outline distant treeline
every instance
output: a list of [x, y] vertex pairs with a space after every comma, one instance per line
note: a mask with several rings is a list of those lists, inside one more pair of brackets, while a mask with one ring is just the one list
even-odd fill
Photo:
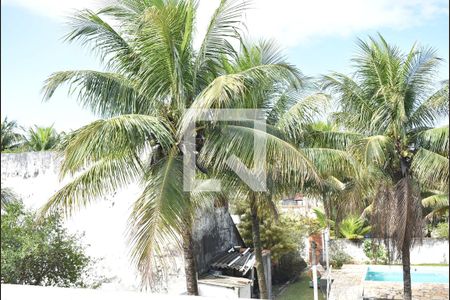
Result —
[[41, 127], [36, 125], [27, 129], [19, 125], [16, 121], [13, 120], [9, 121], [6, 116], [1, 122], [1, 152], [15, 152], [38, 151], [43, 151], [62, 148], [64, 137], [66, 136], [66, 132], [57, 132], [53, 127], [53, 125], [49, 127]]

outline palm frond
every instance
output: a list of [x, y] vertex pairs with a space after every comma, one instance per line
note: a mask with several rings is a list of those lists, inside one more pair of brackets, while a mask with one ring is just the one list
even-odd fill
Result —
[[204, 88], [209, 82], [208, 74], [210, 74], [213, 68], [219, 64], [218, 59], [223, 55], [234, 54], [234, 50], [230, 43], [231, 40], [240, 38], [239, 37], [240, 26], [242, 21], [241, 19], [244, 12], [249, 6], [247, 1], [237, 0], [222, 0], [212, 16], [207, 29], [200, 46], [194, 65], [194, 90]]
[[346, 178], [359, 177], [358, 171], [361, 167], [359, 164], [349, 152], [335, 149], [325, 148], [303, 148], [302, 151], [309, 160], [313, 162], [316, 169], [321, 176], [325, 178], [331, 175], [340, 176]]
[[176, 151], [171, 151], [169, 155], [150, 167], [146, 175], [144, 183], [145, 187], [143, 192], [134, 204], [129, 218], [128, 233], [132, 260], [136, 265], [142, 276], [143, 285], [151, 283], [152, 277], [152, 265], [165, 247], [174, 247], [180, 249], [181, 245], [180, 234], [183, 229], [187, 230], [191, 223], [192, 219], [189, 219], [191, 207], [188, 194], [183, 191], [183, 164], [180, 158], [177, 156]]
[[317, 93], [308, 96], [298, 102], [287, 110], [279, 119], [276, 126], [295, 138], [301, 135], [301, 130], [307, 126], [305, 125], [312, 123], [318, 119], [322, 115], [326, 112], [326, 109], [329, 105], [330, 96], [322, 93]]
[[87, 169], [77, 176], [53, 195], [40, 210], [40, 215], [43, 216], [54, 211], [63, 211], [66, 216], [70, 216], [74, 212], [79, 209], [88, 205], [94, 201], [102, 199], [113, 192], [139, 179], [143, 172], [141, 163], [139, 159], [127, 153], [113, 157], [105, 157], [91, 165]]
[[361, 161], [367, 166], [374, 164], [380, 166], [384, 164], [390, 153], [392, 153], [392, 143], [391, 139], [387, 136], [381, 135], [372, 136], [355, 141], [351, 148], [352, 153]]
[[348, 150], [352, 144], [359, 140], [363, 138], [363, 135], [358, 133], [352, 132], [332, 130], [324, 130], [308, 129], [305, 137], [307, 146], [314, 147], [329, 148], [341, 150]]
[[430, 151], [422, 148], [415, 154], [411, 165], [411, 169], [414, 175], [422, 184], [427, 185], [430, 189], [434, 188], [443, 191], [448, 191], [449, 179], [449, 159], [436, 153]]
[[83, 46], [90, 46], [92, 51], [100, 56], [102, 61], [106, 59], [108, 60], [108, 65], [126, 71], [131, 71], [127, 69], [130, 65], [130, 60], [137, 61], [139, 57], [129, 43], [121, 33], [116, 30], [106, 21], [102, 18], [102, 14], [106, 12], [106, 10], [102, 10], [98, 13], [97, 13], [87, 9], [83, 10], [80, 10], [69, 19], [69, 26], [71, 27], [71, 31], [65, 36], [65, 40], [71, 42], [76, 41], [80, 41]]
[[132, 154], [137, 156], [146, 149], [154, 145], [160, 145], [164, 151], [171, 148], [174, 141], [171, 130], [164, 121], [159, 118], [143, 115], [123, 115], [105, 120], [97, 120], [73, 132], [66, 142], [64, 153], [65, 158], [61, 167], [61, 176], [71, 174], [95, 162], [107, 157], [125, 154]]
[[[425, 126], [433, 126], [439, 119], [443, 117], [448, 116], [449, 110], [449, 84], [447, 80], [441, 88], [429, 97], [422, 102], [419, 106], [415, 108], [411, 115], [409, 119], [408, 126], [412, 128], [416, 127]], [[429, 85], [429, 82], [425, 83]], [[415, 92], [419, 94], [419, 91]]]
[[422, 131], [418, 133], [416, 138], [417, 146], [439, 154], [448, 158], [449, 154], [449, 127], [447, 124], [446, 126], [434, 128]]
[[234, 155], [242, 161], [244, 165], [252, 167], [255, 163], [254, 161], [255, 153], [262, 150], [254, 147], [254, 139], [258, 138], [266, 141], [266, 157], [264, 163], [264, 168], [272, 174], [272, 177], [287, 184], [289, 182], [294, 183], [298, 185], [305, 181], [320, 182], [313, 163], [303, 151], [297, 148], [285, 140], [273, 134], [240, 124], [223, 126], [211, 134], [210, 138], [206, 142], [201, 154], [201, 158], [207, 165], [211, 165], [214, 169], [219, 170], [228, 169], [227, 162], [229, 157]]
[[42, 90], [44, 94], [44, 100], [49, 100], [54, 94], [59, 87], [65, 84], [69, 85], [69, 94], [76, 94], [78, 100], [82, 106], [89, 109], [95, 114], [107, 117], [123, 114], [153, 114], [158, 106], [157, 101], [152, 101], [142, 94], [139, 93], [137, 84], [130, 79], [118, 73], [112, 73], [87, 70], [79, 70], [77, 71], [63, 71], [52, 74], [46, 81]]

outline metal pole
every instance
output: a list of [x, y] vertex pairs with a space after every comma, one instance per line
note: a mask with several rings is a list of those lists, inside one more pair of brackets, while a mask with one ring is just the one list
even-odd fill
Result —
[[316, 248], [317, 246], [315, 242], [313, 240], [311, 244], [312, 248], [312, 266], [313, 280], [313, 284], [314, 300], [318, 300], [318, 294], [317, 275], [316, 254]]
[[331, 271], [329, 263], [329, 228], [326, 228], [325, 231], [325, 256], [326, 262], [327, 276], [327, 280], [326, 299], [328, 300], [329, 298], [330, 283], [331, 275]]

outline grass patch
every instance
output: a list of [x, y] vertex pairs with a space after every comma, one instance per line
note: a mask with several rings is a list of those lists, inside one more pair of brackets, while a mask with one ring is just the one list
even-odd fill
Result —
[[[310, 288], [309, 285], [310, 278], [308, 277], [306, 273], [302, 273], [297, 280], [297, 281], [290, 284], [287, 287], [280, 295], [276, 297], [276, 300], [299, 300], [306, 299], [308, 300], [313, 299], [313, 288]], [[319, 289], [319, 300], [323, 300], [325, 299]]]

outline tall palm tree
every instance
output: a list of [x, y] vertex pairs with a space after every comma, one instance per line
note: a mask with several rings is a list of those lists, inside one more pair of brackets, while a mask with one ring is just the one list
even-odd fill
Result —
[[[262, 259], [262, 248], [259, 228], [262, 208], [276, 213], [274, 201], [286, 193], [301, 190], [304, 182], [320, 184], [321, 180], [317, 174], [317, 162], [327, 159], [329, 170], [347, 170], [351, 167], [346, 152], [330, 149], [300, 147], [305, 125], [314, 121], [323, 106], [327, 104], [329, 98], [323, 94], [313, 92], [313, 89], [299, 86], [297, 81], [288, 81], [284, 78], [276, 77], [266, 77], [264, 81], [255, 82], [244, 90], [240, 97], [234, 98], [232, 102], [219, 99], [211, 101], [206, 98], [199, 98], [192, 106], [200, 109], [219, 108], [232, 108], [261, 109], [264, 115], [266, 131], [262, 131], [249, 122], [238, 122], [222, 124], [213, 122], [212, 127], [202, 124], [209, 131], [208, 136], [200, 154], [201, 162], [231, 184], [227, 186], [230, 191], [241, 191], [233, 195], [247, 201], [252, 217], [252, 237], [255, 255], [260, 297], [266, 299], [268, 296]], [[224, 74], [233, 75], [249, 71], [259, 65], [271, 63], [275, 64], [284, 63], [285, 59], [277, 46], [271, 41], [261, 41], [257, 43], [242, 41], [236, 54], [222, 61]], [[226, 159], [235, 154], [247, 166], [254, 165], [255, 154], [254, 137], [265, 137], [267, 141], [267, 151], [264, 163], [264, 168], [267, 174], [267, 192], [256, 192], [243, 183], [229, 167]], [[307, 79], [303, 78], [301, 83], [305, 83]]]
[[[43, 208], [43, 212], [62, 208], [69, 214], [75, 207], [85, 205], [137, 180], [143, 185], [143, 192], [135, 202], [129, 220], [129, 232], [132, 259], [142, 275], [143, 284], [148, 284], [151, 279], [151, 264], [155, 257], [154, 252], [160, 252], [167, 245], [178, 245], [184, 252], [187, 294], [198, 295], [196, 267], [193, 251], [192, 228], [193, 216], [197, 207], [201, 204], [202, 194], [183, 191], [183, 145], [181, 121], [186, 119], [186, 111], [201, 99], [230, 101], [249, 86], [267, 78], [298, 78], [295, 69], [285, 63], [269, 62], [258, 65], [252, 69], [228, 75], [219, 73], [220, 59], [233, 53], [230, 43], [239, 33], [241, 14], [248, 5], [243, 1], [222, 0], [212, 16], [198, 49], [194, 48], [194, 39], [197, 2], [188, 0], [118, 0], [96, 12], [85, 10], [78, 12], [72, 19], [72, 30], [67, 36], [67, 41], [80, 41], [100, 57], [106, 71], [79, 70], [57, 72], [49, 77], [44, 86], [45, 99], [49, 99], [60, 85], [69, 84], [70, 92], [76, 92], [81, 105], [104, 117], [69, 134], [64, 141], [64, 161], [61, 168], [61, 176], [72, 175], [81, 171], [73, 180], [54, 195]], [[199, 139], [204, 133], [198, 131]]]
[[13, 149], [19, 147], [22, 142], [23, 138], [23, 135], [19, 133], [20, 128], [15, 120], [9, 122], [6, 116], [1, 122], [1, 140], [0, 149], [3, 153], [4, 150]]
[[355, 157], [368, 169], [368, 173], [377, 178], [376, 191], [373, 206], [373, 232], [391, 241], [402, 258], [404, 286], [404, 299], [411, 299], [410, 250], [415, 241], [420, 241], [422, 236], [422, 212], [419, 183], [425, 185], [438, 178], [440, 184], [448, 183], [448, 165], [441, 164], [443, 158], [430, 155], [428, 149], [436, 145], [448, 154], [448, 140], [439, 139], [436, 143], [430, 143], [420, 137], [430, 130], [441, 117], [448, 116], [448, 82], [434, 94], [436, 70], [441, 60], [436, 56], [435, 50], [414, 45], [408, 53], [403, 53], [396, 47], [388, 44], [381, 35], [377, 38], [370, 38], [369, 42], [358, 40], [360, 52], [354, 59], [355, 72], [353, 78], [337, 72], [324, 77], [325, 86], [339, 99], [340, 111], [335, 114], [335, 119], [340, 121], [341, 126], [347, 130], [360, 135], [349, 147]]
[[28, 135], [25, 139], [24, 145], [26, 149], [33, 151], [44, 151], [53, 149], [59, 145], [60, 139], [59, 135], [53, 127], [54, 126], [46, 127], [42, 127], [36, 126], [28, 130]]

